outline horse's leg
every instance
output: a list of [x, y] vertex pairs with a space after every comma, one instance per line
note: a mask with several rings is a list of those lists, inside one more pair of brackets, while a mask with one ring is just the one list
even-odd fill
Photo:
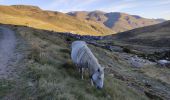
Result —
[[90, 79], [91, 81], [91, 85], [94, 86], [94, 84], [92, 78]]
[[84, 72], [84, 68], [81, 68], [81, 75], [82, 81], [84, 78], [83, 76]]
[[76, 65], [76, 71], [77, 69], [79, 73], [80, 72], [79, 69], [79, 65], [78, 64], [74, 64]]
[[94, 86], [93, 79], [92, 80], [92, 75], [90, 73], [90, 69], [88, 67], [88, 73], [90, 78], [91, 86]]

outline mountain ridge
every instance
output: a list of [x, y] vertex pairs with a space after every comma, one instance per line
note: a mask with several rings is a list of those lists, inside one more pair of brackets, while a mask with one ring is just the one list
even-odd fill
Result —
[[84, 19], [94, 21], [104, 25], [109, 28], [117, 32], [121, 32], [133, 29], [135, 28], [147, 26], [160, 23], [166, 20], [162, 19], [150, 19], [144, 18], [140, 16], [136, 15], [130, 15], [126, 13], [116, 12], [111, 12], [107, 13], [107, 12], [100, 11], [96, 10], [98, 11], [77, 11], [66, 13], [69, 15], [74, 16], [80, 19]]
[[110, 34], [114, 33], [116, 32], [114, 32], [108, 28], [97, 23], [90, 21], [80, 20], [76, 18], [60, 12], [54, 11], [49, 11], [43, 10], [37, 7], [33, 6], [18, 5], [14, 5], [12, 6], [0, 6], [0, 17], [1, 15], [0, 21], [1, 23], [6, 24], [23, 25], [40, 29], [53, 30], [51, 31], [62, 32], [69, 32], [74, 34], [87, 35], [94, 35], [94, 36]]
[[[1, 5], [0, 8], [0, 23], [5, 24], [23, 25], [36, 28], [41, 29], [49, 30], [59, 32], [68, 32], [74, 34], [84, 35], [99, 36], [103, 36], [116, 33], [125, 31], [140, 27], [144, 27], [143, 26], [156, 24], [162, 22], [160, 20], [146, 19], [143, 21], [147, 24], [145, 25], [141, 24], [143, 22], [138, 21], [137, 19], [141, 18], [140, 16], [134, 15], [130, 15], [123, 13], [116, 12], [114, 13], [106, 13], [102, 11], [98, 11], [100, 10], [90, 12], [86, 11], [80, 11], [78, 12], [82, 13], [77, 15], [81, 17], [73, 16], [72, 14], [55, 11], [42, 10], [42, 9], [36, 6], [28, 5], [17, 5], [5, 6]], [[140, 24], [136, 25], [137, 22], [140, 22]], [[127, 19], [131, 19], [129, 20], [131, 21], [127, 21]], [[135, 20], [130, 20], [134, 18]], [[145, 22], [145, 21], [149, 21], [150, 22]]]
[[170, 21], [167, 21], [159, 24], [143, 27], [135, 29], [129, 31], [123, 32], [113, 35], [105, 36], [108, 38], [116, 40], [125, 42], [126, 43], [142, 45], [145, 45], [157, 47], [170, 47], [170, 28], [169, 30], [170, 25]]

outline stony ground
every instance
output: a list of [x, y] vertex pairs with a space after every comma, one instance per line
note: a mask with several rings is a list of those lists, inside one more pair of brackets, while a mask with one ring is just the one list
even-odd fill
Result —
[[0, 79], [9, 77], [13, 70], [12, 62], [14, 62], [16, 60], [15, 57], [16, 56], [14, 52], [15, 52], [15, 50], [17, 43], [16, 45], [17, 41], [15, 35], [16, 34], [12, 31], [6, 28], [2, 27], [0, 27], [1, 32], [0, 33], [1, 37], [0, 42]]
[[[0, 27], [0, 92], [0, 99], [3, 100], [14, 100], [15, 94], [16, 94], [16, 90], [20, 87], [21, 87], [22, 78], [20, 74], [21, 74], [24, 69], [24, 68], [23, 64], [22, 66], [20, 65], [24, 63], [24, 52], [23, 54], [24, 49], [23, 49], [25, 45], [23, 40], [11, 29], [8, 27]], [[5, 95], [5, 96], [3, 99], [2, 97]]]

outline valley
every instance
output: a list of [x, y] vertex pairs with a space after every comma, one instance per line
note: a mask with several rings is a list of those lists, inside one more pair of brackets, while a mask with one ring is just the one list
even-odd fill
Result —
[[117, 33], [122, 32], [129, 30], [131, 30], [137, 28], [151, 25], [161, 23], [165, 21], [167, 20], [165, 20], [149, 19], [145, 18], [135, 15], [130, 15], [125, 13], [117, 12], [111, 12], [107, 13], [107, 12], [100, 11], [96, 10], [98, 11], [90, 11], [92, 12], [84, 11], [75, 11], [67, 13], [67, 14], [75, 17], [79, 19], [84, 19], [89, 21], [93, 21], [103, 25], [109, 28]]
[[118, 13], [120, 12], [114, 13], [107, 13], [99, 11], [87, 12], [83, 12], [85, 11], [80, 12], [64, 13], [56, 11], [51, 11], [43, 10], [40, 8], [36, 6], [22, 5], [13, 5], [11, 6], [0, 6], [0, 22], [4, 24], [22, 25], [31, 27], [39, 29], [43, 29], [51, 31], [60, 32], [69, 32], [73, 34], [87, 35], [96, 36], [103, 36], [125, 31], [130, 30], [132, 29], [146, 26], [160, 23], [166, 21], [164, 20], [150, 19], [139, 17], [141, 16], [130, 15], [123, 13]]
[[[162, 19], [152, 19], [146, 18], [136, 15], [132, 15], [127, 13], [117, 12], [106, 12], [97, 10], [93, 11], [79, 11], [63, 12], [44, 10], [38, 6], [24, 5], [13, 5], [9, 6], [0, 5], [0, 99], [3, 100], [170, 100], [170, 63], [165, 64], [161, 64], [160, 61], [166, 62], [170, 61], [170, 21]], [[71, 43], [77, 40], [85, 41], [87, 45], [99, 62], [100, 65], [105, 68], [104, 73], [105, 74], [104, 81], [104, 89], [98, 89], [90, 84], [91, 83], [87, 72], [83, 81], [80, 76], [81, 76], [71, 58]]]

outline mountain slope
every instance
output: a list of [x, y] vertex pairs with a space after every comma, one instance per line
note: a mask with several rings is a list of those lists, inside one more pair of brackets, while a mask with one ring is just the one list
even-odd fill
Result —
[[73, 16], [74, 16], [80, 19], [84, 19], [100, 23], [100, 24], [104, 25], [109, 28], [117, 32], [121, 32], [129, 30], [136, 28], [147, 26], [159, 23], [164, 21], [163, 19], [159, 20], [158, 18], [158, 20], [154, 19], [149, 19], [143, 18], [139, 16], [133, 15], [129, 15], [125, 13], [121, 13], [117, 12], [106, 13], [101, 11], [94, 11], [90, 12], [82, 11], [79, 11], [75, 12], [70, 12], [66, 14]]
[[[166, 22], [155, 25], [145, 27], [136, 29], [130, 31], [119, 33], [114, 36], [112, 35], [114, 39], [121, 41], [129, 42], [130, 43], [146, 45], [154, 46], [159, 47], [157, 46], [162, 47], [170, 47], [170, 21], [166, 21]], [[109, 35], [108, 37], [110, 37]]]
[[[100, 90], [96, 89], [95, 87], [90, 85], [90, 81], [87, 75], [83, 81], [75, 67], [70, 58], [71, 49], [70, 46], [72, 42], [81, 38], [71, 37], [74, 35], [70, 35], [62, 33], [42, 30], [32, 28], [28, 27], [14, 25], [1, 25], [7, 27], [12, 30], [16, 33], [17, 41], [20, 40], [17, 46], [17, 51], [24, 55], [22, 60], [16, 65], [18, 74], [16, 76], [17, 80], [9, 79], [3, 80], [5, 79], [0, 80], [0, 89], [1, 87], [0, 95], [1, 100], [13, 100], [14, 97], [17, 100], [26, 100], [30, 98], [34, 100], [40, 99], [41, 100], [56, 100], [60, 99], [69, 100], [124, 100], [170, 100], [170, 86], [169, 73], [170, 69], [164, 67], [164, 68], [153, 65], [148, 66], [144, 66], [140, 68], [132, 67], [131, 63], [127, 62], [127, 58], [129, 59], [135, 56], [130, 54], [124, 53], [120, 53], [112, 51], [93, 45], [86, 43], [102, 66], [105, 67], [105, 75], [104, 88]], [[97, 43], [100, 41], [92, 40], [90, 41]], [[129, 55], [128, 56], [124, 58], [125, 55]], [[16, 56], [18, 59], [18, 54]]]
[[91, 21], [81, 20], [60, 12], [46, 11], [43, 10], [38, 7], [34, 6], [18, 5], [15, 5], [11, 6], [0, 6], [0, 23], [9, 24], [20, 25], [24, 25], [36, 28], [42, 29], [51, 30], [59, 32], [68, 32], [75, 33], [83, 35], [105, 35], [115, 33], [115, 32], [104, 26], [97, 23]]

